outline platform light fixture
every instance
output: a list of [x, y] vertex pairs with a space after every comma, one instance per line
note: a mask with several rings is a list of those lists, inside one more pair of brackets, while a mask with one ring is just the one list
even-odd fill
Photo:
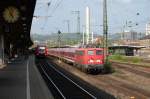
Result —
[[25, 23], [21, 25], [25, 26], [28, 24]]
[[26, 20], [26, 17], [24, 17], [20, 18], [24, 21]]
[[27, 30], [27, 27], [22, 28], [25, 30]]
[[24, 34], [25, 33], [28, 31], [24, 30]]

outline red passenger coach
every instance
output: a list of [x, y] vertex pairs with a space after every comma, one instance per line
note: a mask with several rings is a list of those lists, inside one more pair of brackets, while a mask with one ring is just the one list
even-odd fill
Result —
[[83, 71], [88, 73], [95, 72], [102, 70], [103, 68], [104, 63], [103, 50], [102, 48], [53, 48], [48, 50], [50, 56], [51, 55], [56, 57], [60, 57], [65, 60], [73, 63], [74, 65], [75, 66], [79, 68]]

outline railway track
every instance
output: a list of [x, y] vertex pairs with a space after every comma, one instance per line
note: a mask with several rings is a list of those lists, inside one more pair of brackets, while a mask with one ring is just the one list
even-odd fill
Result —
[[137, 87], [138, 86], [134, 86], [130, 84], [120, 81], [112, 77], [113, 76], [102, 77], [98, 75], [96, 76], [94, 76], [94, 78], [107, 84], [109, 85], [106, 87], [110, 88], [115, 89], [119, 92], [117, 93], [124, 93], [124, 97], [123, 95], [124, 99], [127, 99], [125, 97], [130, 96], [128, 98], [132, 97], [132, 96], [136, 98], [134, 99], [149, 99], [150, 95], [150, 92], [148, 92], [142, 89]]
[[[88, 76], [90, 80], [90, 76], [93, 80], [94, 78], [97, 82], [96, 81], [97, 85], [98, 85], [103, 89], [108, 89], [107, 92], [109, 92], [114, 95], [120, 99], [121, 96], [121, 99], [130, 99], [131, 96], [132, 98], [132, 96], [136, 98], [134, 99], [149, 99], [150, 95], [150, 92], [146, 91], [148, 90], [145, 90], [142, 88], [132, 84], [132, 83], [121, 81], [123, 80], [119, 81], [121, 80], [114, 78], [116, 77], [111, 76], [93, 75], [89, 75]], [[131, 71], [129, 72], [133, 72], [135, 71]], [[67, 64], [66, 64], [66, 65], [70, 66]], [[87, 75], [83, 75], [86, 76], [87, 76]], [[71, 65], [70, 67], [72, 67]], [[138, 73], [137, 71], [136, 73]], [[145, 76], [144, 74], [143, 76]], [[107, 99], [106, 97], [105, 99]], [[113, 92], [110, 92], [111, 91]]]
[[95, 96], [91, 94], [83, 88], [77, 84], [65, 75], [52, 65], [47, 63], [46, 61], [40, 61], [39, 68], [42, 72], [42, 74], [48, 83], [49, 84], [50, 82], [53, 86], [53, 89], [55, 89], [55, 93], [54, 91], [52, 92], [54, 96], [54, 98], [59, 99], [97, 99], [97, 97], [95, 97]]
[[138, 67], [134, 65], [130, 66], [132, 65], [120, 63], [113, 62], [113, 66], [120, 69], [123, 69], [136, 74], [147, 78], [150, 78], [150, 72], [147, 71], [143, 69], [141, 69]]

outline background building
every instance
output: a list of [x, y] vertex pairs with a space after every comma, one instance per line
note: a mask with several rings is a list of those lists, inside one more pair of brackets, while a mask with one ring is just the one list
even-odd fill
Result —
[[133, 31], [128, 31], [123, 33], [123, 38], [122, 36], [123, 40], [137, 40], [138, 38], [138, 33]]
[[150, 35], [150, 23], [149, 23], [147, 24], [146, 25], [146, 35]]

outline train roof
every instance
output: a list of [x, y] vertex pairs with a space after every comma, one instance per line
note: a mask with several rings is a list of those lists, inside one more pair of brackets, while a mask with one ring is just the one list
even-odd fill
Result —
[[99, 50], [103, 50], [103, 48], [79, 48], [76, 50], [94, 50], [92, 49]]

